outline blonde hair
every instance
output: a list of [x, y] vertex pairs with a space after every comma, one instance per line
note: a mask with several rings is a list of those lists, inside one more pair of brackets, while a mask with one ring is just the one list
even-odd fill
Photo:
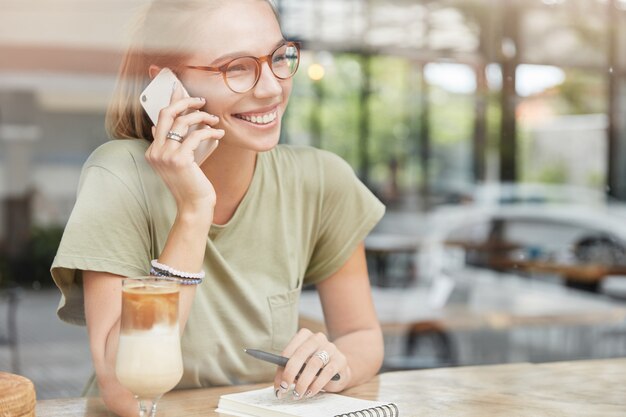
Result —
[[[175, 73], [179, 68], [177, 64], [190, 55], [195, 45], [194, 35], [202, 22], [198, 17], [200, 11], [209, 11], [232, 0], [154, 0], [140, 17], [130, 45], [123, 58], [118, 74], [116, 86], [106, 114], [106, 129], [111, 138], [130, 139], [134, 138], [152, 140], [151, 128], [153, 124], [141, 106], [139, 100], [140, 94], [150, 81], [148, 70], [151, 65], [171, 68]], [[272, 0], [260, 0], [269, 4], [278, 20], [277, 8]]]

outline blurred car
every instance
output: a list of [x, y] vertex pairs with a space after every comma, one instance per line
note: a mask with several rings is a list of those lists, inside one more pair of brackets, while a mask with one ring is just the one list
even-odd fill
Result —
[[468, 204], [440, 206], [427, 216], [427, 232], [422, 241], [421, 262], [431, 263], [426, 273], [435, 274], [444, 269], [457, 267], [464, 264], [536, 277], [563, 279], [570, 286], [593, 291], [605, 290], [616, 284], [609, 277], [613, 275], [626, 275], [626, 206], [620, 203], [608, 202], [599, 192], [552, 186], [518, 187], [508, 185], [481, 189]]

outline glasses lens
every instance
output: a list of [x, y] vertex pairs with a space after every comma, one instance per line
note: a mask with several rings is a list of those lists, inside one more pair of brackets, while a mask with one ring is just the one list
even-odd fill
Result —
[[272, 55], [272, 63], [271, 68], [276, 77], [283, 79], [288, 78], [294, 75], [298, 67], [299, 61], [299, 52], [295, 44], [288, 43], [278, 48]]
[[256, 81], [258, 68], [256, 61], [254, 59], [247, 57], [243, 57], [234, 60], [229, 64], [226, 70], [226, 79], [229, 86], [234, 92], [244, 92], [253, 87]]

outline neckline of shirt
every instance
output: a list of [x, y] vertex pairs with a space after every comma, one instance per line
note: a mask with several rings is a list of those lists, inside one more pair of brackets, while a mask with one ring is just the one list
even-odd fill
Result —
[[245, 211], [252, 197], [255, 193], [254, 191], [257, 187], [258, 182], [262, 172], [261, 167], [265, 152], [259, 152], [257, 155], [254, 171], [251, 181], [242, 199], [231, 218], [224, 224], [218, 224], [212, 223], [209, 232], [209, 237], [213, 238], [226, 229], [235, 224]]

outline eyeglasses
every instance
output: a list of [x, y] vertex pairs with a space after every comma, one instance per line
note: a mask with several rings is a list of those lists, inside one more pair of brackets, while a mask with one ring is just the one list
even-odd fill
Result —
[[289, 79], [296, 73], [300, 59], [300, 45], [295, 42], [286, 42], [276, 48], [273, 52], [268, 55], [260, 57], [247, 56], [235, 58], [222, 65], [217, 67], [203, 66], [185, 66], [188, 68], [211, 72], [220, 72], [227, 86], [235, 93], [244, 93], [254, 88], [260, 78], [263, 62], [267, 62], [271, 70], [275, 77], [281, 80]]

